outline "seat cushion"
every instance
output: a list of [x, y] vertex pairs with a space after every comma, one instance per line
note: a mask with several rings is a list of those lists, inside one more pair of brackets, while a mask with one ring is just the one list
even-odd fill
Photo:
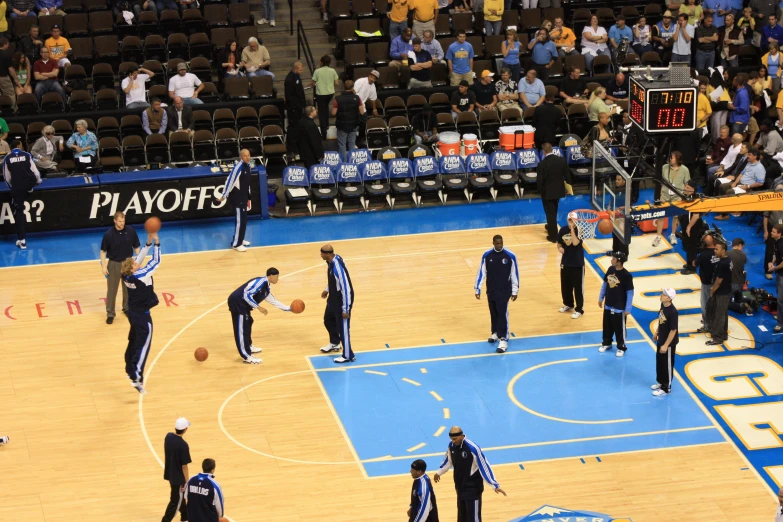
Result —
[[341, 186], [337, 189], [339, 193], [342, 198], [356, 198], [360, 197], [364, 195], [364, 187], [361, 185], [354, 185], [350, 186]]
[[388, 183], [365, 183], [364, 188], [367, 195], [372, 196], [384, 196], [389, 193], [390, 187]]
[[471, 176], [469, 179], [469, 183], [471, 187], [478, 189], [488, 189], [494, 186], [494, 178], [490, 175], [482, 175], [480, 176]]
[[415, 182], [411, 181], [402, 181], [398, 182], [391, 182], [391, 189], [392, 193], [397, 194], [407, 194], [415, 192], [416, 188]]
[[445, 190], [464, 190], [468, 185], [468, 179], [465, 177], [454, 176], [450, 176], [444, 175], [442, 179]]
[[292, 196], [289, 189], [285, 189], [284, 195], [287, 202], [291, 203], [296, 202], [305, 202], [311, 199], [312, 194], [309, 188], [301, 187], [295, 187], [300, 188], [305, 190], [307, 194], [303, 196]]
[[310, 190], [314, 199], [322, 200], [335, 198], [337, 194], [337, 187], [328, 186], [326, 187], [314, 187]]
[[519, 180], [519, 176], [513, 172], [503, 172], [499, 173], [495, 173], [493, 176], [496, 184], [499, 185], [512, 185], [517, 184]]
[[416, 181], [419, 190], [425, 192], [430, 192], [437, 191], [441, 190], [443, 185], [440, 179], [434, 177], [432, 178], [417, 180]]

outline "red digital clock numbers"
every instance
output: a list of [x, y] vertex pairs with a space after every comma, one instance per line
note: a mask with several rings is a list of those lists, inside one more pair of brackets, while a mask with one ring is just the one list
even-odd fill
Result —
[[686, 109], [682, 108], [678, 108], [674, 109], [660, 109], [658, 113], [657, 124], [657, 128], [681, 128], [685, 125], [686, 115]]
[[632, 120], [634, 120], [641, 125], [643, 121], [644, 111], [644, 107], [635, 99], [631, 100], [630, 111], [630, 116]]

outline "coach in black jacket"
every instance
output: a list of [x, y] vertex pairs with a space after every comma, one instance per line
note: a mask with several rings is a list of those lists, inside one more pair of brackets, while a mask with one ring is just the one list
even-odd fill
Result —
[[290, 129], [302, 118], [304, 108], [307, 104], [303, 84], [300, 75], [304, 71], [304, 67], [302, 63], [297, 61], [293, 65], [292, 69], [286, 77], [284, 85], [285, 101], [287, 109], [288, 123]]
[[547, 240], [554, 243], [557, 241], [558, 228], [557, 223], [558, 200], [566, 195], [564, 182], [572, 183], [570, 170], [565, 159], [554, 154], [552, 144], [546, 141], [541, 147], [545, 157], [539, 164], [537, 170], [537, 187], [541, 196], [546, 218]]
[[299, 121], [297, 132], [297, 141], [299, 148], [300, 157], [308, 169], [313, 165], [320, 163], [324, 156], [324, 150], [320, 132], [318, 126], [314, 120], [318, 117], [318, 113], [315, 107], [311, 106], [304, 107], [304, 117]]
[[560, 108], [554, 106], [554, 94], [547, 94], [545, 98], [545, 103], [535, 108], [532, 120], [532, 126], [536, 128], [534, 136], [535, 146], [539, 149], [544, 143], [557, 144], [556, 133], [556, 129], [559, 121], [562, 117], [562, 112]]

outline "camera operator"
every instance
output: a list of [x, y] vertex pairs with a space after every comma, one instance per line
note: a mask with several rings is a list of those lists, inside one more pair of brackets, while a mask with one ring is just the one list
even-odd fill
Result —
[[[682, 244], [686, 254], [686, 262], [681, 273], [686, 275], [695, 273], [694, 264], [699, 250], [701, 239], [705, 229], [705, 224], [701, 217], [700, 213], [689, 212], [687, 216], [687, 221], [682, 219], [680, 236], [682, 240]], [[695, 179], [689, 179], [684, 188], [683, 193], [687, 201], [693, 201], [697, 185]]]
[[[769, 269], [769, 265], [772, 261], [775, 247], [775, 242], [771, 235], [771, 230], [774, 225], [783, 225], [783, 211], [766, 211], [763, 216], [763, 235], [766, 247], [765, 249], [764, 266], [767, 280], [773, 280], [773, 274]], [[775, 187], [775, 192], [783, 192], [783, 184], [782, 184]]]

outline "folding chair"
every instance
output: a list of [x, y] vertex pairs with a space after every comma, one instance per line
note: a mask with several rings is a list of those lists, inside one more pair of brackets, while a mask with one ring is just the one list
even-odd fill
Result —
[[496, 192], [488, 155], [480, 153], [470, 155], [466, 158], [467, 170], [469, 177], [469, 202], [472, 202], [474, 197], [477, 192], [489, 192], [494, 202], [496, 196]]
[[374, 199], [386, 200], [390, 204], [389, 196], [390, 188], [388, 176], [385, 164], [381, 161], [376, 160], [363, 163], [359, 166], [365, 193], [364, 198], [364, 204], [365, 210], [369, 210], [369, 203]]
[[290, 209], [294, 206], [304, 204], [312, 216], [313, 212], [312, 196], [308, 170], [300, 166], [288, 166], [283, 171], [282, 183], [284, 191], [285, 211], [287, 217]]

